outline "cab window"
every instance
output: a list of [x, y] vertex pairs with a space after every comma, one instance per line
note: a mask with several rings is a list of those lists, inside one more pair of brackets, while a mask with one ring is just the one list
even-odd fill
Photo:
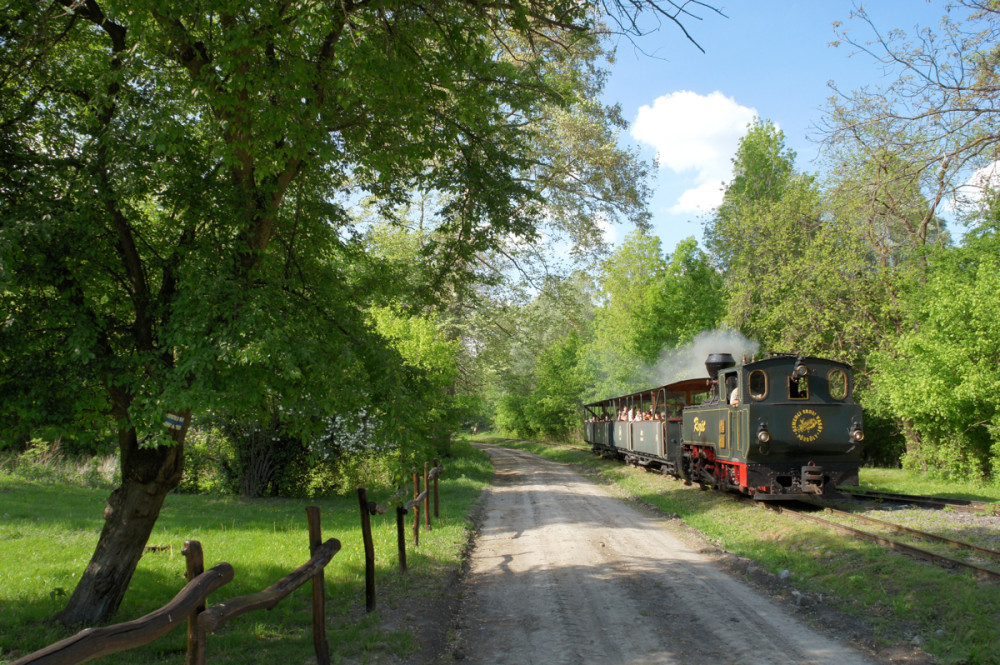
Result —
[[730, 374], [725, 377], [725, 387], [722, 398], [727, 403], [731, 402], [735, 399], [739, 400], [738, 385], [738, 376], [734, 374]]
[[848, 378], [845, 372], [839, 369], [834, 369], [828, 375], [829, 392], [832, 399], [839, 400], [843, 400], [847, 398], [849, 387]]
[[750, 372], [748, 380], [749, 386], [750, 397], [758, 402], [766, 398], [768, 393], [768, 384], [766, 372], [758, 369]]
[[805, 400], [809, 398], [808, 376], [804, 376], [799, 378], [789, 376], [789, 388], [788, 395], [790, 400]]

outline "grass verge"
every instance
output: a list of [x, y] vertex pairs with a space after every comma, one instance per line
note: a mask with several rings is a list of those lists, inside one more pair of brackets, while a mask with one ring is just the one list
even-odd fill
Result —
[[[758, 566], [775, 575], [785, 572], [792, 587], [849, 614], [864, 618], [873, 629], [874, 638], [885, 644], [916, 643], [945, 665], [995, 665], [1000, 662], [1000, 583], [982, 580], [967, 572], [954, 572], [818, 526], [809, 525], [722, 493], [702, 491], [676, 480], [594, 456], [585, 445], [539, 443], [495, 438], [492, 442], [533, 452], [553, 460], [576, 465], [600, 483], [679, 518], [719, 548], [749, 560], [748, 571]], [[935, 494], [986, 501], [1000, 501], [1000, 489], [915, 478], [898, 469], [861, 469], [863, 488], [914, 494]]]
[[[378, 613], [365, 615], [364, 557], [357, 495], [315, 500], [242, 500], [238, 498], [172, 494], [167, 498], [148, 545], [158, 549], [144, 554], [115, 621], [130, 621], [165, 605], [184, 585], [185, 560], [181, 553], [184, 540], [195, 539], [203, 544], [206, 568], [225, 560], [235, 567], [235, 579], [208, 599], [210, 604], [263, 589], [310, 559], [305, 506], [318, 505], [322, 512], [323, 539], [336, 537], [343, 547], [326, 569], [328, 632], [333, 662], [366, 662], [378, 654], [389, 653], [404, 659], [418, 648], [411, 631], [404, 625], [387, 629]], [[75, 486], [44, 479], [25, 479], [0, 470], [0, 664], [4, 664], [73, 634], [45, 621], [64, 605], [95, 547], [108, 490]], [[430, 532], [421, 532], [419, 548], [413, 548], [408, 528], [407, 575], [398, 573], [394, 511], [371, 519], [377, 563], [376, 580], [379, 610], [401, 602], [420, 603], [424, 595], [442, 585], [459, 568], [472, 525], [467, 516], [493, 472], [487, 457], [466, 443], [456, 442], [440, 482], [441, 513]], [[208, 638], [207, 656], [212, 663], [240, 665], [258, 662], [299, 663], [313, 661], [310, 585], [305, 585], [272, 610], [253, 612], [233, 620]], [[145, 647], [103, 658], [93, 662], [165, 664], [183, 662], [186, 645], [185, 630], [180, 628]], [[392, 491], [370, 491], [369, 499], [384, 501]]]

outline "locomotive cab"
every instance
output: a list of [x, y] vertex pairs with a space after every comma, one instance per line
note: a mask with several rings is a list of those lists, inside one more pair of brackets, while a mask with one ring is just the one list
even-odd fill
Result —
[[683, 431], [686, 471], [691, 478], [701, 483], [742, 492], [760, 500], [793, 499], [832, 493], [838, 485], [857, 484], [860, 447], [863, 437], [860, 408], [852, 399], [852, 378], [849, 366], [826, 359], [787, 355], [776, 355], [760, 360], [716, 368], [715, 363], [706, 363], [710, 373], [717, 371], [715, 395], [704, 403], [686, 410]]

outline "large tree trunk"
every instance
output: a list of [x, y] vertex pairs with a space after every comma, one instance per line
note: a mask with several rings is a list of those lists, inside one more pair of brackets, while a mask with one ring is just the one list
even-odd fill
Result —
[[66, 626], [101, 622], [117, 612], [143, 552], [166, 496], [180, 481], [183, 468], [183, 444], [189, 418], [185, 413], [185, 426], [173, 435], [175, 445], [144, 449], [139, 447], [135, 429], [120, 432], [122, 483], [109, 497], [104, 513], [105, 523], [93, 555], [67, 605], [55, 618]]

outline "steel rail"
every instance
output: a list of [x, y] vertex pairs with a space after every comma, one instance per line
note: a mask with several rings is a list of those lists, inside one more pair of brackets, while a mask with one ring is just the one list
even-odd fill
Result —
[[1000, 579], [1000, 572], [938, 554], [901, 542], [841, 524], [783, 506], [762, 504], [766, 507], [779, 512], [787, 512], [793, 516], [838, 530], [853, 536], [870, 540], [891, 548], [896, 549], [918, 556], [934, 563], [971, 569], [980, 575]]
[[858, 520], [881, 526], [920, 537], [948, 544], [960, 548], [968, 549], [1000, 559], [1000, 551], [994, 550], [971, 543], [957, 540], [886, 521], [868, 516], [848, 512], [829, 507], [825, 507], [826, 512], [836, 515]]
[[874, 491], [858, 491], [838, 489], [843, 493], [856, 498], [902, 502], [931, 507], [949, 507], [966, 512], [983, 511], [995, 514], [1000, 514], [1000, 505], [993, 503], [943, 497], [933, 497]]

